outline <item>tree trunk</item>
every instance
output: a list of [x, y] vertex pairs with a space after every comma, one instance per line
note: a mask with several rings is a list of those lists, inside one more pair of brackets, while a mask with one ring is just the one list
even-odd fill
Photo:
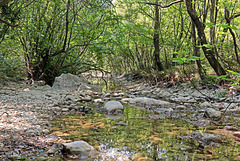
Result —
[[[160, 24], [159, 20], [160, 22], [159, 15], [159, 7], [157, 6], [155, 6], [155, 14], [154, 29], [154, 39], [153, 37], [154, 45], [154, 65], [155, 69], [159, 70], [157, 71], [162, 71], [163, 69], [162, 62], [161, 64], [160, 57], [160, 51], [159, 36]], [[158, 0], [156, 0], [156, 3], [158, 3]]]
[[[195, 25], [192, 21], [191, 28], [191, 34], [193, 49], [193, 55], [199, 57], [200, 57], [199, 51], [199, 47], [197, 47], [196, 33], [195, 29]], [[198, 70], [199, 75], [202, 80], [204, 79], [204, 74], [201, 63], [201, 60], [196, 60], [196, 63]]]
[[197, 32], [200, 42], [202, 46], [202, 49], [204, 53], [204, 54], [211, 66], [214, 70], [218, 76], [221, 75], [226, 75], [226, 73], [222, 66], [221, 65], [218, 61], [215, 56], [216, 54], [214, 50], [207, 50], [209, 49], [205, 46], [202, 45], [204, 45], [208, 44], [204, 30], [204, 25], [200, 20], [196, 12], [192, 7], [192, 3], [191, 0], [185, 0], [185, 4], [187, 9], [187, 11], [192, 20], [196, 26], [197, 30]]

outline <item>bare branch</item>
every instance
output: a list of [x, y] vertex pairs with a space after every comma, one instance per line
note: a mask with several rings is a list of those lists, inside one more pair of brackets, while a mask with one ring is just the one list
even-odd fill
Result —
[[162, 6], [162, 5], [158, 3], [154, 3], [148, 2], [145, 0], [145, 2], [146, 4], [158, 6], [162, 8], [167, 8], [173, 5], [174, 4], [182, 2], [184, 2], [184, 0], [180, 0], [174, 1], [165, 6]]

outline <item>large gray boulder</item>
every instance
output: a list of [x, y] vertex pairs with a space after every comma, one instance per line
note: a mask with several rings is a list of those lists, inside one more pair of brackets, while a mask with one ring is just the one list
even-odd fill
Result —
[[110, 114], [110, 113], [114, 113], [123, 111], [124, 108], [122, 104], [118, 101], [108, 101], [104, 106], [103, 108]]
[[92, 157], [97, 155], [97, 151], [90, 145], [87, 142], [83, 141], [74, 141], [76, 142], [64, 143], [63, 144], [63, 152], [67, 154], [71, 154], [80, 156], [82, 159], [87, 158], [90, 156]]
[[52, 90], [79, 90], [77, 91], [84, 90], [90, 90], [96, 92], [101, 92], [102, 90], [102, 88], [100, 86], [88, 84], [85, 80], [75, 75], [68, 73], [66, 74], [62, 74], [58, 77], [56, 77], [54, 83], [52, 87]]
[[68, 73], [66, 74], [62, 74], [58, 77], [56, 77], [54, 83], [52, 87], [53, 90], [77, 90], [79, 86], [83, 83], [85, 83], [85, 81], [81, 78], [75, 75]]

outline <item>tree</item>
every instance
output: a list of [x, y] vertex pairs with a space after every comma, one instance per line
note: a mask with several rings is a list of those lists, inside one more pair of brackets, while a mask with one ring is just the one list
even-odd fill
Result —
[[225, 75], [226, 73], [225, 71], [215, 56], [217, 55], [215, 50], [210, 50], [205, 46], [208, 44], [205, 33], [204, 29], [205, 29], [203, 22], [201, 22], [198, 16], [196, 11], [193, 9], [191, 0], [187, 0], [183, 1], [184, 0], [179, 0], [172, 2], [165, 6], [163, 6], [160, 4], [156, 3], [152, 3], [148, 2], [145, 0], [145, 3], [151, 5], [159, 6], [162, 8], [167, 8], [177, 3], [185, 2], [185, 6], [190, 17], [196, 26], [197, 30], [198, 37], [200, 42], [202, 46], [202, 51], [203, 49], [204, 54], [212, 68], [213, 68], [217, 75]]
[[99, 1], [86, 0], [76, 1], [72, 0], [62, 1], [57, 0], [53, 1], [39, 0], [41, 1], [33, 1], [26, 9], [25, 14], [22, 15], [21, 20], [21, 26], [16, 31], [17, 34], [23, 49], [24, 57], [29, 80], [33, 81], [38, 80], [45, 80], [47, 84], [52, 84], [55, 77], [65, 72], [69, 72], [73, 73], [80, 68], [76, 67], [81, 63], [80, 59], [88, 49], [89, 46], [93, 45], [96, 40], [105, 32], [105, 26], [108, 22], [111, 11], [106, 4], [108, 1], [104, 1], [104, 3], [99, 3]]
[[[155, 13], [154, 28], [154, 34], [153, 38], [154, 46], [155, 50], [154, 48], [154, 61], [155, 59], [154, 63], [155, 69], [159, 70], [157, 71], [162, 71], [163, 69], [162, 62], [161, 64], [160, 57], [160, 50], [159, 35], [160, 29], [159, 14], [159, 7], [156, 5], [155, 8]], [[156, 0], [156, 2], [157, 4], [158, 0]]]

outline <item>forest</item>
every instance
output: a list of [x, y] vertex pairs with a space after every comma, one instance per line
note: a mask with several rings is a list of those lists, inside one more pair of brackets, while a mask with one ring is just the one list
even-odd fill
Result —
[[240, 154], [240, 83], [240, 5], [239, 0], [61, 0], [0, 0], [0, 144], [0, 160], [63, 160], [67, 159], [74, 160], [129, 160], [139, 161], [160, 160], [239, 160]]
[[52, 85], [54, 78], [62, 73], [69, 73], [78, 74], [92, 70], [122, 74], [132, 73], [141, 75], [156, 79], [166, 78], [168, 74], [179, 69], [181, 74], [183, 71], [178, 68], [182, 63], [188, 70], [199, 76], [195, 79], [203, 79], [207, 78], [211, 75], [222, 76], [220, 75], [238, 76], [240, 62], [238, 52], [239, 54], [239, 5], [238, 1], [205, 0], [203, 1], [184, 1], [182, 0], [170, 2], [153, 1], [155, 2], [139, 0], [133, 1], [121, 0], [112, 2], [108, 0], [66, 1], [16, 1], [2, 0], [1, 7], [1, 47], [1, 64], [0, 77], [26, 75], [29, 81], [44, 80], [47, 84]]

